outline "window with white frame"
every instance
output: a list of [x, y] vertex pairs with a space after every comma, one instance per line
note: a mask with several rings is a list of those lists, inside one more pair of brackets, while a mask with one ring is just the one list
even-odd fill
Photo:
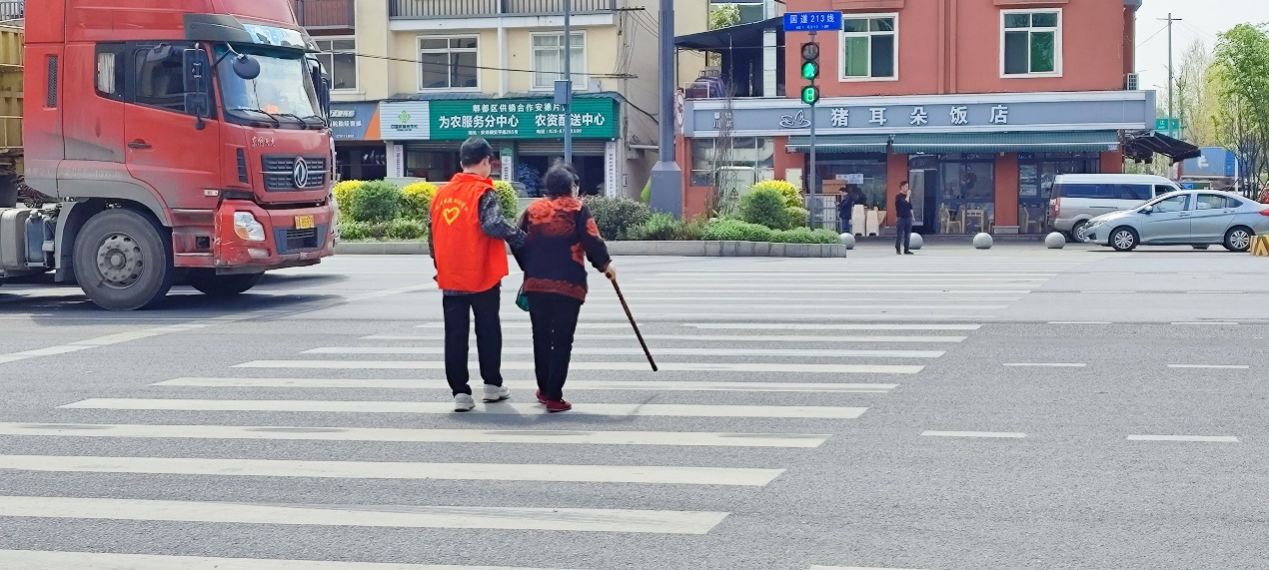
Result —
[[1060, 8], [1049, 10], [1034, 10], [1002, 11], [1002, 74], [1007, 77], [1037, 75], [1045, 76], [1060, 75], [1062, 71], [1062, 32], [1061, 28], [1062, 14]]
[[898, 57], [898, 14], [852, 15], [843, 16], [843, 30], [841, 34], [842, 54], [840, 68], [840, 76], [843, 81], [891, 80], [897, 79]]
[[315, 56], [321, 64], [331, 80], [332, 90], [356, 90], [358, 86], [358, 81], [355, 38], [342, 38], [331, 38], [315, 39], [318, 48], [321, 52]]
[[[560, 33], [532, 34], [533, 66], [533, 88], [537, 90], [553, 90], [555, 81], [564, 79], [564, 34]], [[570, 36], [570, 44], [569, 49], [572, 80], [574, 89], [586, 89], [585, 34], [581, 32], [572, 32]]]
[[419, 37], [420, 61], [420, 90], [475, 90], [479, 88], [478, 49], [478, 38], [474, 36], [461, 37]]

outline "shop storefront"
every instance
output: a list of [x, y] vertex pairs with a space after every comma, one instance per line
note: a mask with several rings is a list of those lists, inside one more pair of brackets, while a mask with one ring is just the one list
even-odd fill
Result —
[[358, 102], [354, 103], [332, 103], [330, 121], [335, 140], [336, 160], [337, 171], [341, 180], [378, 180], [387, 177], [387, 156], [386, 147], [380, 136], [378, 108], [378, 102]]
[[[1095, 92], [909, 96], [823, 99], [813, 110], [793, 99], [709, 100], [689, 101], [685, 114], [684, 134], [689, 151], [684, 159], [685, 209], [720, 176], [721, 169], [739, 166], [720, 163], [709, 149], [734, 148], [736, 143], [755, 139], [773, 141], [774, 155], [752, 165], [754, 178], [783, 178], [808, 189], [811, 120], [816, 121], [816, 192], [823, 195], [816, 218], [825, 228], [836, 225], [836, 200], [844, 191], [863, 195], [863, 206], [881, 227], [894, 225], [890, 208], [902, 180], [912, 184], [917, 228], [923, 233], [1043, 233], [1049, 190], [1056, 175], [1070, 173], [1121, 172], [1123, 159], [1121, 144], [1125, 132], [1145, 130], [1155, 123], [1154, 92], [1132, 91]], [[867, 225], [856, 224], [856, 232], [871, 231]]]
[[[468, 137], [479, 136], [488, 140], [499, 154], [493, 177], [521, 185], [527, 195], [536, 195], [542, 176], [551, 165], [562, 158], [565, 115], [549, 98], [527, 99], [461, 99], [384, 102], [379, 111], [384, 139], [389, 141], [388, 158], [390, 177], [446, 180], [459, 170], [459, 146]], [[617, 192], [617, 139], [620, 132], [619, 103], [611, 97], [579, 97], [574, 102], [572, 111], [573, 161], [581, 176], [583, 192], [613, 195]]]

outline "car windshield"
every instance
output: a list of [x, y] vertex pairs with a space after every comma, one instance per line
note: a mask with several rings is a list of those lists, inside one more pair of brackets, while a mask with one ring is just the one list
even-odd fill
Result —
[[[306, 67], [306, 61], [302, 54], [256, 53], [248, 54], [260, 63], [261, 72], [255, 80], [243, 80], [233, 70], [232, 60], [235, 56], [231, 54], [218, 64], [218, 76], [223, 94], [225, 110], [235, 115], [256, 120], [266, 118], [279, 122], [306, 123], [310, 121], [324, 121], [320, 114], [317, 94]], [[223, 46], [217, 50], [217, 59], [223, 56], [228, 50]]]

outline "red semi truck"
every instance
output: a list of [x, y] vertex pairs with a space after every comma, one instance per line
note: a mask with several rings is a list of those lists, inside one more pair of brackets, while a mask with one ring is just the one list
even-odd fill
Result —
[[313, 265], [334, 252], [336, 215], [331, 193], [334, 169], [333, 140], [328, 126], [329, 90], [310, 37], [298, 26], [289, 0], [38, 0], [25, 5], [25, 27], [9, 26], [0, 36], [0, 214], [0, 279], [52, 272], [56, 282], [77, 282], [93, 303], [110, 310], [139, 310], [160, 300], [180, 281], [211, 295], [234, 295], [252, 288], [267, 270]]

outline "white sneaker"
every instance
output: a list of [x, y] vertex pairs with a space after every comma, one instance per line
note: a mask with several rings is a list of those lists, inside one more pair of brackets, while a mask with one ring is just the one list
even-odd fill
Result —
[[510, 394], [509, 389], [504, 386], [495, 386], [486, 384], [484, 387], [484, 392], [483, 401], [487, 403], [497, 402], [506, 400], [510, 398]]
[[457, 412], [465, 412], [470, 411], [475, 408], [475, 402], [471, 395], [465, 394], [459, 394], [454, 397], [454, 410]]

